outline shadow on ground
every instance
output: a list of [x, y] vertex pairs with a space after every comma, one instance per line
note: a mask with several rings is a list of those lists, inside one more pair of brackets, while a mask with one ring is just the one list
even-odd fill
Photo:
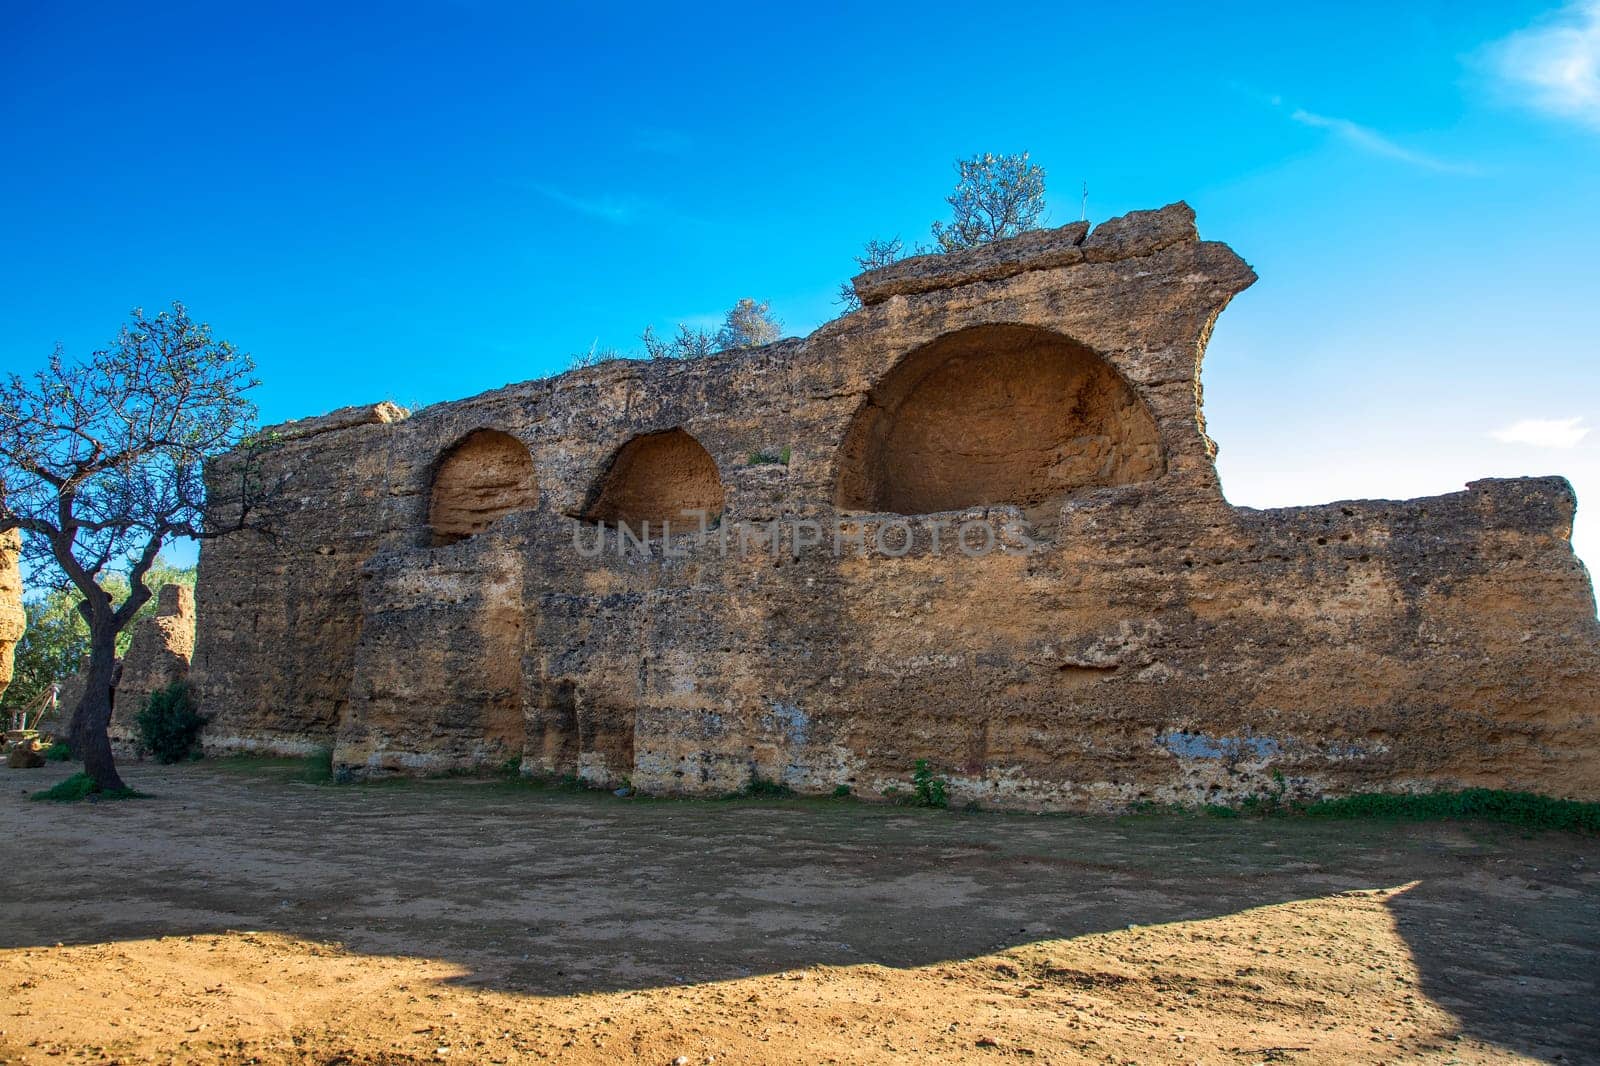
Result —
[[547, 995], [696, 984], [819, 964], [909, 967], [973, 957], [1040, 940], [1231, 914], [1260, 905], [1415, 883], [1388, 904], [1431, 998], [1458, 1016], [1466, 1033], [1536, 1057], [1580, 1061], [1600, 1044], [1597, 976], [1600, 972], [1600, 840], [1466, 823], [1421, 825], [1161, 816], [1105, 818], [914, 811], [836, 801], [648, 801], [452, 780], [338, 788], [297, 783], [284, 768], [242, 762], [128, 770], [129, 783], [157, 795], [153, 800], [74, 806], [28, 803], [25, 795], [66, 775], [70, 766], [0, 775], [0, 893], [0, 948], [85, 943], [236, 930], [261, 930], [326, 941], [363, 953], [428, 957], [458, 963], [472, 985]]

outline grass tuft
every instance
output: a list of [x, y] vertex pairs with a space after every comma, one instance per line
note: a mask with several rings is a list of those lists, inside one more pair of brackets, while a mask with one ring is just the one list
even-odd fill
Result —
[[320, 747], [305, 757], [298, 776], [304, 782], [321, 785], [333, 783], [334, 778], [333, 761], [333, 749], [329, 747]]
[[597, 790], [587, 785], [574, 774], [559, 775], [538, 773], [523, 774], [519, 772], [515, 775], [501, 774], [492, 783], [492, 787], [496, 787], [514, 790], [578, 792], [591, 792]]
[[1495, 822], [1530, 828], [1600, 833], [1600, 803], [1556, 799], [1532, 793], [1474, 788], [1457, 791], [1417, 794], [1365, 793], [1328, 800], [1294, 805], [1292, 813], [1303, 817], [1334, 819], [1369, 819], [1409, 821], [1465, 820]]
[[70, 746], [63, 742], [58, 741], [43, 749], [42, 756], [48, 762], [65, 762], [72, 761]]
[[276, 780], [308, 783], [320, 785], [329, 784], [334, 780], [332, 748], [320, 747], [305, 755], [269, 755], [252, 752], [236, 752], [206, 759], [211, 767], [220, 771], [267, 775]]
[[145, 798], [149, 795], [130, 788], [114, 790], [100, 790], [87, 773], [81, 772], [64, 779], [48, 789], [37, 792], [31, 796], [31, 800], [62, 803], [89, 800], [104, 801]]
[[784, 447], [781, 451], [759, 450], [750, 452], [747, 458], [747, 465], [752, 467], [763, 465], [789, 465], [793, 453], [789, 447]]

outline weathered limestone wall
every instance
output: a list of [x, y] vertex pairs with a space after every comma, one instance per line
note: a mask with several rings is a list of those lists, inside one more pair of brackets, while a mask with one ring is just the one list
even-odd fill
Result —
[[510, 760], [520, 763], [523, 753], [522, 663], [524, 640], [523, 564], [511, 543], [456, 544], [381, 556], [368, 568], [361, 607], [366, 620], [353, 664], [351, 703], [339, 729], [340, 761], [359, 765], [427, 769], [456, 765], [500, 766]]
[[[274, 538], [242, 532], [204, 546], [194, 678], [212, 715], [208, 746], [300, 751], [327, 744], [350, 773], [504, 765], [665, 792], [728, 792], [758, 776], [806, 791], [876, 794], [925, 758], [952, 780], [954, 795], [1012, 806], [1103, 807], [1149, 800], [1226, 801], [1284, 782], [1303, 794], [1481, 784], [1600, 799], [1600, 635], [1589, 578], [1570, 548], [1573, 494], [1561, 478], [1484, 481], [1444, 497], [1255, 511], [1224, 500], [1200, 409], [1199, 363], [1215, 317], [1255, 276], [1227, 246], [1200, 240], [1183, 204], [1086, 227], [1079, 223], [962, 254], [912, 259], [856, 279], [864, 307], [805, 338], [695, 361], [615, 362], [420, 410], [354, 409], [284, 427], [263, 460]], [[721, 511], [709, 538], [655, 536], [647, 553], [599, 523], [670, 517], [674, 509]], [[816, 519], [823, 533], [786, 526], [779, 551], [737, 551], [740, 530], [776, 519]], [[491, 463], [459, 462], [486, 430], [522, 442], [529, 462], [496, 435]], [[212, 490], [224, 499], [244, 460], [236, 455], [212, 468]], [[969, 543], [1008, 546], [976, 557], [958, 549], [955, 526], [965, 519]], [[834, 520], [867, 548], [832, 551]]]
[[360, 600], [361, 565], [381, 545], [379, 524], [388, 491], [387, 427], [405, 416], [394, 404], [379, 404], [286, 424], [272, 432], [281, 461], [264, 472], [245, 471], [243, 462], [222, 460], [208, 470], [208, 484], [220, 498], [238, 497], [242, 477], [256, 478], [279, 491], [259, 512], [282, 536], [243, 533], [207, 542], [201, 553], [195, 608], [200, 622], [194, 666], [197, 682], [204, 677], [210, 713], [221, 713], [226, 725], [213, 731], [212, 744], [239, 750], [308, 752], [331, 739], [349, 699], [352, 666], [361, 629]]
[[22, 601], [22, 589], [19, 562], [21, 543], [19, 531], [0, 532], [0, 696], [8, 688], [13, 676], [15, 647], [25, 630], [25, 614]]

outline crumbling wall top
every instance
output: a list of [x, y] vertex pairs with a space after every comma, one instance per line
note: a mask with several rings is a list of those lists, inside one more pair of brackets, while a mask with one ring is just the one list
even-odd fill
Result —
[[275, 437], [280, 440], [294, 440], [362, 425], [394, 423], [409, 418], [410, 411], [387, 400], [376, 404], [348, 406], [323, 415], [288, 421], [263, 428], [262, 435]]
[[1194, 210], [1181, 201], [1159, 209], [1136, 211], [1103, 222], [1091, 231], [1087, 222], [1074, 222], [1054, 229], [1036, 230], [952, 253], [913, 256], [854, 277], [852, 284], [863, 304], [873, 305], [896, 295], [908, 295], [946, 289], [982, 281], [996, 281], [1030, 271], [1059, 268], [1082, 262], [1103, 262], [1148, 255], [1174, 244], [1199, 242]]

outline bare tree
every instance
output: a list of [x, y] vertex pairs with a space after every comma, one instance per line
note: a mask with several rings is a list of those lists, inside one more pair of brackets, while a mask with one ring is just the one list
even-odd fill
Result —
[[652, 359], [693, 359], [724, 351], [756, 347], [778, 340], [781, 335], [781, 322], [770, 313], [770, 302], [747, 297], [741, 299], [726, 312], [723, 325], [714, 333], [680, 323], [675, 336], [668, 339], [657, 334], [653, 326], [647, 326], [640, 337], [648, 357]]
[[655, 333], [653, 326], [647, 326], [640, 337], [650, 359], [691, 359], [713, 354], [717, 349], [714, 337], [707, 330], [692, 328], [683, 323], [679, 323], [676, 335], [670, 339], [663, 339]]
[[770, 301], [758, 302], [752, 298], [743, 297], [726, 313], [723, 326], [716, 333], [716, 347], [720, 351], [757, 347], [774, 342], [781, 337], [781, 322], [770, 313]]
[[[887, 266], [899, 260], [903, 251], [903, 241], [897, 236], [889, 240], [871, 239], [865, 244], [862, 255], [854, 257], [860, 271], [868, 271]], [[834, 302], [844, 305], [847, 313], [860, 309], [860, 300], [850, 280], [840, 283], [839, 298]]]
[[600, 348], [597, 337], [586, 351], [573, 354], [570, 359], [568, 369], [573, 369], [593, 367], [610, 360], [631, 358], [627, 354], [614, 348]]
[[950, 223], [934, 222], [931, 232], [941, 251], [949, 252], [1016, 235], [1037, 227], [1045, 211], [1045, 170], [1030, 162], [1029, 152], [1013, 155], [984, 154], [956, 162], [959, 178], [955, 190], [946, 198], [953, 212]]
[[[251, 510], [248, 490], [230, 504], [226, 526], [207, 512], [202, 473], [203, 462], [242, 443], [255, 420], [255, 406], [243, 395], [257, 385], [252, 359], [192, 320], [181, 303], [176, 304], [152, 318], [137, 309], [109, 348], [96, 351], [84, 362], [68, 362], [59, 346], [44, 368], [28, 379], [13, 373], [0, 387], [0, 531], [19, 528], [24, 534], [23, 557], [36, 574], [75, 587], [83, 599], [78, 608], [89, 628], [90, 652], [85, 691], [73, 714], [69, 743], [100, 791], [122, 790], [108, 739], [117, 637], [152, 594], [145, 580], [165, 543], [175, 536], [204, 538], [244, 526]], [[107, 590], [108, 580], [125, 573], [130, 595], [118, 605]], [[246, 463], [239, 476], [250, 482]]]

